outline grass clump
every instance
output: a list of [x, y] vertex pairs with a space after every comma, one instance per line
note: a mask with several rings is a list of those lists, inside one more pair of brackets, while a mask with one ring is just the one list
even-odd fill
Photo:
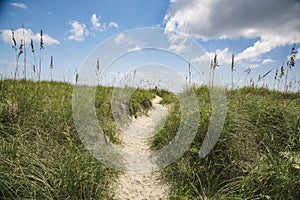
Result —
[[[282, 156], [283, 152], [287, 155], [292, 152], [300, 152], [300, 125], [299, 121], [300, 111], [300, 97], [299, 93], [283, 93], [270, 91], [266, 89], [254, 88], [244, 88], [227, 92], [227, 97], [228, 105], [224, 128], [216, 145], [210, 153], [204, 158], [200, 159], [198, 153], [208, 128], [211, 114], [211, 107], [209, 93], [207, 87], [193, 88], [198, 98], [200, 118], [199, 119], [199, 128], [194, 141], [187, 152], [178, 160], [163, 170], [164, 176], [174, 185], [170, 199], [300, 199], [300, 171], [297, 167], [295, 159], [286, 156]], [[152, 143], [152, 149], [156, 150], [161, 148], [167, 144], [175, 135], [180, 122], [179, 118], [180, 108], [177, 102], [170, 111], [163, 129], [156, 134]]]
[[0, 195], [1, 199], [99, 199], [99, 198], [110, 199], [112, 194], [106, 187], [115, 176], [115, 172], [104, 165], [94, 158], [84, 147], [81, 143], [76, 133], [75, 126], [72, 117], [71, 100], [73, 87], [67, 84], [52, 82], [44, 82], [36, 83], [28, 81], [14, 81], [6, 80], [2, 82], [0, 103], [1, 107], [0, 132], [1, 147], [0, 148]]
[[[0, 85], [0, 199], [113, 199], [114, 191], [109, 186], [114, 182], [117, 175], [116, 171], [108, 167], [93, 157], [91, 153], [87, 150], [81, 142], [77, 134], [72, 114], [72, 98], [73, 86], [68, 84], [56, 82], [40, 82], [4, 80]], [[105, 135], [109, 138], [111, 142], [118, 142], [118, 128], [114, 121], [110, 105], [113, 88], [98, 86], [95, 95], [95, 104], [97, 117]], [[136, 112], [147, 109], [151, 106], [147, 103], [154, 93], [139, 91], [132, 96], [131, 104], [139, 108]]]
[[131, 116], [133, 116], [137, 118], [139, 114], [146, 114], [148, 110], [152, 107], [152, 103], [151, 100], [156, 97], [154, 92], [150, 90], [136, 89], [133, 93], [130, 100], [129, 105], [129, 112]]
[[161, 89], [160, 90], [156, 90], [156, 94], [161, 97], [162, 97], [162, 99], [160, 103], [160, 104], [164, 105], [173, 104], [177, 102], [178, 100], [176, 95], [175, 94], [165, 90]]

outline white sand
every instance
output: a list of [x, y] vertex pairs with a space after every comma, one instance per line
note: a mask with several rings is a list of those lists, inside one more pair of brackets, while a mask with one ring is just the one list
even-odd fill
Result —
[[131, 125], [126, 128], [120, 136], [123, 145], [119, 147], [122, 152], [126, 152], [123, 154], [126, 164], [126, 168], [127, 170], [119, 175], [115, 188], [116, 195], [114, 199], [121, 200], [152, 200], [167, 199], [170, 187], [161, 181], [161, 175], [159, 171], [154, 171], [157, 167], [155, 162], [155, 158], [151, 158], [150, 155], [151, 151], [149, 147], [149, 138], [153, 136], [155, 127], [157, 127], [157, 124], [164, 125], [160, 122], [165, 119], [168, 110], [163, 106], [159, 104], [161, 98], [157, 96], [152, 100], [153, 108], [148, 112], [148, 116], [142, 116], [134, 120]]

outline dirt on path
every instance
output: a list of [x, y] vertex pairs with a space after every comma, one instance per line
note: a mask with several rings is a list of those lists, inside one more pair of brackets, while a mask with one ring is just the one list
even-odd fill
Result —
[[161, 98], [157, 96], [152, 100], [153, 108], [148, 112], [148, 116], [141, 116], [134, 120], [131, 125], [125, 128], [120, 136], [123, 145], [119, 147], [122, 152], [125, 152], [124, 156], [126, 171], [121, 173], [118, 177], [116, 184], [114, 188], [116, 194], [114, 199], [119, 200], [151, 200], [168, 199], [168, 195], [170, 188], [170, 186], [163, 182], [159, 171], [155, 170], [157, 167], [153, 157], [151, 157], [151, 151], [149, 147], [149, 139], [153, 136], [155, 128], [161, 128], [157, 125], [163, 125], [163, 123], [167, 114], [167, 109], [163, 106], [159, 104]]

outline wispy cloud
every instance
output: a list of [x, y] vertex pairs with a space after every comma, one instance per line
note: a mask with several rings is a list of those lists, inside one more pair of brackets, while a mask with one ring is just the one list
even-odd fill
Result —
[[141, 49], [142, 48], [138, 45], [135, 46], [135, 47], [128, 50], [128, 52], [140, 51]]
[[26, 4], [22, 3], [18, 2], [20, 3], [14, 2], [10, 4], [11, 6], [23, 9], [27, 9], [28, 7], [27, 8]]
[[71, 22], [70, 23], [71, 27], [72, 25], [72, 29], [68, 31], [71, 33], [68, 37], [69, 40], [81, 41], [85, 41], [84, 40], [88, 35], [89, 37], [89, 30], [87, 29], [85, 24], [84, 23], [80, 23], [77, 21], [73, 21]]
[[267, 58], [268, 59], [264, 59], [262, 62], [262, 64], [266, 64], [273, 63], [275, 61], [273, 59]]
[[130, 45], [135, 43], [137, 45], [139, 44], [137, 43], [136, 43], [129, 37], [128, 37], [123, 33], [118, 34], [114, 39], [114, 42], [117, 44], [125, 43], [130, 44]]
[[[25, 40], [28, 41], [32, 40], [31, 39], [36, 42], [39, 42], [40, 40], [40, 33], [35, 33], [30, 29], [24, 29]], [[3, 42], [8, 43], [12, 43], [12, 31], [7, 29], [0, 31], [1, 33], [1, 38]], [[57, 44], [59, 44], [59, 41], [48, 35], [49, 34], [44, 33], [43, 36], [44, 43], [48, 45]], [[19, 29], [14, 30], [15, 38], [17, 42], [20, 42], [21, 39], [23, 39], [23, 29], [21, 28], [17, 28]]]

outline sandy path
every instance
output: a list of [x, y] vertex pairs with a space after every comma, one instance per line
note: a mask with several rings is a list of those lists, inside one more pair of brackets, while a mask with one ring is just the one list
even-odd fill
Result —
[[125, 160], [127, 170], [119, 175], [115, 188], [116, 195], [115, 200], [152, 200], [167, 199], [168, 196], [169, 186], [161, 182], [161, 176], [159, 171], [153, 171], [157, 166], [150, 156], [149, 137], [153, 136], [155, 127], [159, 124], [163, 125], [163, 123], [158, 123], [165, 119], [167, 112], [166, 108], [159, 104], [161, 98], [157, 96], [152, 100], [153, 108], [148, 112], [148, 116], [142, 116], [134, 120], [132, 124], [124, 129], [120, 137], [123, 143], [122, 147], [119, 149], [125, 152], [123, 156]]

